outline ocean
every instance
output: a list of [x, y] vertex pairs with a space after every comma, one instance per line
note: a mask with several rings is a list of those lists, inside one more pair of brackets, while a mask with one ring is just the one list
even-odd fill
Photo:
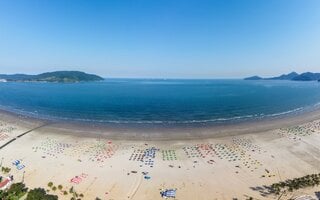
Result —
[[67, 84], [55, 83], [22, 83], [14, 82], [0, 83], [0, 109], [16, 113], [44, 119], [80, 121], [99, 123], [134, 124], [179, 124], [230, 123], [279, 117], [295, 114], [313, 109], [319, 106], [320, 98], [320, 82], [266, 81], [224, 80], [187, 80], [133, 79], [108, 79], [101, 82]]

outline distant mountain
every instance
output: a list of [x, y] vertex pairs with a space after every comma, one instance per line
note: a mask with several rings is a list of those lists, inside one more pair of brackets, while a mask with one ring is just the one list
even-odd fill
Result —
[[249, 77], [244, 79], [245, 80], [284, 80], [301, 81], [315, 81], [320, 80], [320, 73], [316, 73], [308, 72], [300, 74], [299, 74], [295, 72], [292, 72], [288, 74], [284, 74], [280, 76], [276, 77], [266, 78], [262, 78], [258, 76]]
[[0, 79], [2, 79], [8, 81], [20, 81], [30, 79], [30, 78], [34, 77], [34, 75], [18, 74], [9, 75], [5, 74], [0, 74]]
[[320, 73], [316, 73], [306, 72], [307, 73], [303, 73], [298, 76], [294, 77], [292, 80], [299, 81], [316, 81], [320, 79]]
[[258, 76], [250, 76], [252, 77], [248, 77], [243, 80], [260, 80], [264, 79]]
[[299, 74], [295, 72], [292, 72], [288, 74], [284, 74], [282, 75], [277, 77], [267, 78], [265, 79], [274, 80], [291, 80], [298, 76], [299, 76]]
[[85, 72], [75, 71], [57, 71], [55, 72], [50, 72], [44, 73], [37, 75], [16, 74], [10, 75], [0, 74], [0, 79], [2, 79], [11, 82], [9, 81], [20, 82], [50, 82], [69, 83], [82, 82], [95, 81], [99, 81], [104, 80], [104, 79], [96, 75], [84, 73]]

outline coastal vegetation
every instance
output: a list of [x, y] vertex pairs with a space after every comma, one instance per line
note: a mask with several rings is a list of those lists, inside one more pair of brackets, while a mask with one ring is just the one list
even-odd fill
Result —
[[320, 185], [320, 173], [318, 174], [314, 174], [308, 175], [301, 177], [292, 179], [288, 179], [288, 180], [275, 183], [270, 186], [270, 193], [272, 193], [278, 195], [279, 195], [286, 192], [292, 192], [295, 190], [301, 189], [309, 187], [312, 187]]
[[22, 199], [31, 200], [57, 200], [58, 196], [45, 193], [47, 192], [42, 188], [37, 188], [29, 190], [24, 183], [20, 182], [19, 182], [11, 185], [8, 189], [4, 190], [0, 190], [0, 199], [13, 200], [18, 200], [24, 198]]
[[53, 82], [66, 83], [85, 82], [96, 81], [100, 81], [104, 80], [103, 78], [99, 76], [78, 71], [58, 71], [54, 72], [49, 72], [36, 75], [17, 74], [11, 75], [6, 75], [0, 74], [0, 79], [10, 82]]
[[11, 170], [11, 168], [7, 167], [1, 167], [1, 170], [4, 174], [8, 174]]
[[17, 200], [24, 196], [27, 193], [28, 189], [25, 185], [26, 184], [20, 183], [15, 183], [11, 185], [9, 189], [5, 190], [0, 190], [0, 199], [13, 200]]
[[27, 196], [26, 200], [57, 200], [58, 198], [58, 196], [54, 195], [47, 194], [45, 190], [42, 188], [36, 188], [34, 189], [29, 191], [29, 192]]
[[[43, 188], [37, 188], [29, 190], [24, 183], [20, 182], [11, 185], [8, 189], [2, 190], [0, 190], [0, 199], [13, 200], [25, 199], [28, 200], [58, 200], [58, 196], [57, 195], [49, 194], [47, 193], [51, 190], [46, 190]], [[58, 190], [66, 197], [69, 193], [70, 195], [70, 199], [73, 200], [80, 200], [84, 198], [84, 196], [82, 193], [78, 194], [72, 186], [69, 190], [70, 191], [63, 190], [63, 186], [61, 185], [55, 186], [52, 182], [48, 182], [48, 187], [54, 192]]]

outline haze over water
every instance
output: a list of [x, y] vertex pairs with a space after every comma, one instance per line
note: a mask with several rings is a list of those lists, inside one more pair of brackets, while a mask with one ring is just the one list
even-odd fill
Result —
[[250, 120], [259, 118], [274, 117], [292, 113], [316, 106], [320, 101], [320, 84], [316, 82], [268, 81], [219, 80], [158, 80], [136, 79], [110, 79], [101, 82], [70, 84], [46, 83], [0, 83], [0, 104], [2, 109], [42, 118], [80, 120], [96, 122], [125, 123], [154, 123], [159, 124], [204, 123], [208, 122], [217, 123], [226, 123], [241, 120]]

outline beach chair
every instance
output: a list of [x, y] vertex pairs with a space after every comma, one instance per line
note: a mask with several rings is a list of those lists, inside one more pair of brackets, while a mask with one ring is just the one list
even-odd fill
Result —
[[87, 178], [88, 176], [88, 174], [83, 173], [79, 176], [82, 178]]

